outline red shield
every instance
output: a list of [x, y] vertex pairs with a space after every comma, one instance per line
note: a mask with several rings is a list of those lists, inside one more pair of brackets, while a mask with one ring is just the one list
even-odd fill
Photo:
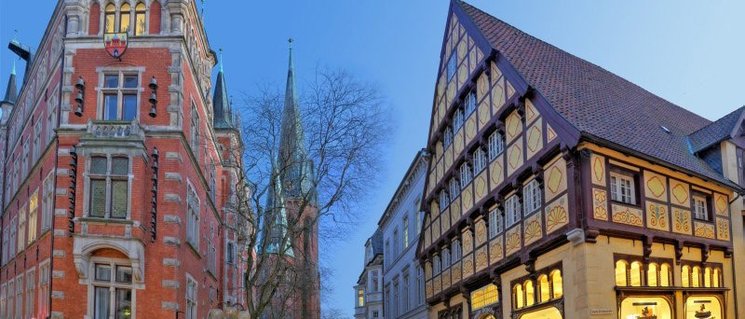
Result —
[[109, 33], [104, 35], [104, 47], [111, 56], [115, 58], [119, 58], [123, 55], [127, 48], [128, 42], [127, 37], [127, 33]]

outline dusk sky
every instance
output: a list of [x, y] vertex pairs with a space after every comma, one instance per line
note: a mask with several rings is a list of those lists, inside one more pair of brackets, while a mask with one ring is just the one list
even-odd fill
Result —
[[[332, 286], [335, 292], [324, 301], [323, 307], [339, 308], [351, 317], [354, 311], [352, 287], [363, 268], [364, 241], [374, 232], [380, 216], [416, 152], [425, 146], [440, 49], [449, 2], [445, 0], [424, 0], [222, 1], [206, 1], [205, 11], [208, 36], [213, 50], [224, 49], [224, 62], [229, 91], [236, 97], [256, 92], [257, 86], [269, 83], [283, 87], [287, 69], [287, 38], [295, 38], [295, 63], [300, 91], [318, 66], [347, 69], [361, 79], [377, 86], [393, 110], [395, 131], [391, 134], [379, 180], [362, 200], [368, 208], [358, 212], [360, 224], [346, 241], [321, 248], [322, 263], [334, 270]], [[745, 1], [649, 1], [645, 0], [605, 1], [521, 1], [473, 0], [472, 4], [536, 37], [609, 70], [674, 103], [712, 120], [720, 117], [745, 103], [745, 33]], [[56, 1], [50, 0], [18, 1], [0, 0], [0, 84], [4, 90], [14, 55], [5, 48], [18, 29], [17, 39], [35, 49], [38, 45]], [[23, 69], [22, 61], [18, 61], [18, 71]]]

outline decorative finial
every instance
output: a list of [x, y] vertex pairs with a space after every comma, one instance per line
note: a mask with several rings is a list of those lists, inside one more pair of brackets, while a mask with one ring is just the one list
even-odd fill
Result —
[[18, 37], [18, 29], [14, 29], [14, 36], [12, 40], [12, 41], [17, 42], [18, 40], [17, 41]]
[[295, 41], [291, 38], [288, 39], [289, 47], [291, 50], [292, 48], [292, 43]]
[[223, 72], [223, 50], [221, 47], [219, 50], [219, 71], [222, 72]]

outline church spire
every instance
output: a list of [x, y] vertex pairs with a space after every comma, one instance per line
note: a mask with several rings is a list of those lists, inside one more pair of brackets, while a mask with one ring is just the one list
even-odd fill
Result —
[[264, 254], [273, 254], [294, 257], [294, 252], [291, 243], [291, 238], [287, 235], [288, 225], [286, 204], [279, 173], [276, 162], [272, 160], [272, 168], [271, 179], [268, 191], [267, 200], [264, 217], [264, 233], [263, 237], [266, 242], [261, 245]]
[[315, 201], [315, 191], [312, 185], [312, 172], [305, 145], [304, 133], [300, 117], [299, 106], [295, 83], [295, 73], [293, 59], [293, 40], [289, 38], [289, 59], [287, 80], [284, 107], [282, 117], [279, 156], [279, 165], [281, 165], [281, 180], [286, 196], [290, 198], [305, 198]]
[[216, 128], [233, 128], [234, 126], [232, 114], [232, 110], [228, 95], [224, 72], [223, 63], [222, 49], [220, 49], [219, 60], [219, 70], [216, 81], [213, 97], [213, 110], [214, 114], [213, 121], [213, 126]]
[[14, 59], [12, 66], [11, 72], [9, 77], [4, 99], [0, 102], [5, 103], [15, 104], [17, 97], [17, 93], [16, 68], [15, 61]]

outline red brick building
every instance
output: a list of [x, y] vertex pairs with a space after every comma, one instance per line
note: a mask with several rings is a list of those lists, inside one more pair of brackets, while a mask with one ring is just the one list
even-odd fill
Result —
[[[2, 255], [0, 273], [0, 318], [206, 318], [211, 310], [244, 303], [243, 276], [245, 269], [237, 254], [241, 227], [235, 209], [238, 174], [242, 144], [228, 100], [224, 74], [220, 68], [213, 91], [212, 70], [218, 61], [215, 52], [211, 50], [194, 1], [176, 0], [114, 0], [110, 1], [59, 0], [36, 52], [32, 52], [15, 41], [9, 47], [28, 63], [19, 92], [12, 74], [3, 103], [0, 136], [3, 164], [2, 211]], [[104, 37], [118, 33], [126, 33], [127, 48], [117, 59], [105, 49]]]

